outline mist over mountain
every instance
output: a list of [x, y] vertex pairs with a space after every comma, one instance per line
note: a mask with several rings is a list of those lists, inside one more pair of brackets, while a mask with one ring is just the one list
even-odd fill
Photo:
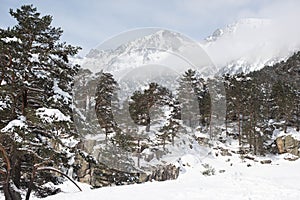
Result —
[[261, 69], [266, 65], [272, 65], [283, 60], [285, 60], [295, 52], [300, 49], [300, 39], [295, 35], [300, 31], [294, 30], [285, 26], [283, 21], [264, 19], [249, 18], [240, 20], [221, 29], [217, 29], [213, 34], [205, 39], [202, 43], [203, 47], [216, 65], [222, 68], [219, 73], [228, 73], [235, 74], [233, 73], [243, 72], [247, 73], [253, 71]]
[[298, 29], [292, 30], [291, 26], [285, 26], [283, 21], [266, 19], [246, 18], [218, 29], [210, 36], [198, 42], [181, 34], [166, 30], [153, 30], [150, 34], [129, 40], [124, 39], [124, 43], [119, 41], [119, 47], [113, 44], [111, 49], [107, 48], [107, 44], [91, 50], [84, 59], [80, 61], [83, 67], [89, 69], [93, 72], [98, 72], [103, 69], [105, 71], [112, 72], [117, 78], [140, 66], [150, 64], [155, 64], [167, 66], [178, 73], [182, 72], [188, 68], [193, 68], [195, 59], [197, 67], [207, 72], [207, 66], [213, 74], [223, 74], [228, 73], [233, 74], [242, 72], [247, 73], [261, 69], [266, 65], [272, 65], [281, 61], [285, 60], [295, 52], [300, 50], [300, 39], [297, 37]]

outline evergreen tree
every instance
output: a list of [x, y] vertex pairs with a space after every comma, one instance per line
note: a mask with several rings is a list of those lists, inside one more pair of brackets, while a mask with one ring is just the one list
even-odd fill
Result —
[[163, 148], [165, 148], [166, 142], [167, 141], [171, 141], [173, 146], [174, 145], [174, 141], [176, 136], [177, 136], [180, 129], [182, 125], [181, 122], [181, 106], [178, 100], [173, 96], [171, 92], [168, 92], [166, 96], [163, 97], [163, 100], [162, 105], [164, 105], [167, 107], [164, 109], [164, 113], [165, 112], [163, 117], [164, 119], [163, 126], [159, 129], [159, 133], [157, 133], [158, 138], [162, 140]]
[[[29, 192], [32, 187], [33, 182], [28, 179], [32, 173], [32, 180], [36, 170], [43, 165], [54, 166], [63, 170], [69, 168], [68, 160], [73, 147], [66, 142], [67, 140], [71, 141], [75, 139], [76, 135], [71, 115], [72, 111], [71, 89], [73, 78], [79, 67], [71, 65], [67, 57], [75, 55], [80, 49], [59, 41], [62, 34], [62, 30], [51, 26], [52, 17], [48, 15], [42, 17], [35, 7], [26, 5], [15, 11], [10, 10], [11, 16], [17, 20], [17, 25], [6, 30], [1, 29], [1, 50], [0, 54], [7, 58], [9, 62], [2, 68], [1, 75], [1, 98], [7, 100], [6, 110], [11, 114], [1, 119], [1, 142], [9, 154], [10, 161], [12, 166], [11, 177], [14, 185], [18, 188], [25, 186], [29, 187]], [[37, 180], [41, 180], [46, 177], [39, 174]]]
[[116, 96], [116, 91], [118, 87], [117, 83], [114, 79], [112, 74], [108, 73], [104, 73], [102, 72], [99, 78], [98, 82], [95, 97], [96, 95], [96, 100], [95, 98], [96, 103], [95, 108], [99, 123], [101, 127], [104, 131], [105, 132], [106, 140], [107, 140], [109, 134], [117, 131], [117, 125], [115, 121], [113, 116], [113, 112], [112, 101], [115, 100]]
[[207, 125], [210, 112], [210, 97], [207, 86], [205, 82], [195, 70], [188, 69], [183, 75], [179, 81], [178, 95], [182, 108], [182, 114], [181, 118], [182, 118], [184, 124], [194, 128], [200, 124], [200, 120], [202, 125]]
[[240, 74], [233, 76], [231, 79], [231, 90], [229, 94], [226, 94], [231, 96], [231, 101], [234, 109], [233, 114], [233, 118], [237, 120], [238, 124], [238, 129], [239, 145], [242, 146], [244, 137], [247, 137], [243, 132], [242, 130], [244, 118], [244, 107], [247, 101], [249, 93], [245, 90], [248, 83], [247, 78], [244, 74]]
[[138, 125], [146, 126], [146, 132], [150, 131], [151, 118], [150, 120], [150, 110], [155, 104], [159, 105], [163, 105], [165, 101], [163, 101], [166, 96], [170, 95], [170, 92], [165, 88], [161, 86], [160, 86], [156, 83], [149, 83], [149, 88], [143, 91], [144, 92], [138, 91], [134, 92], [134, 93], [131, 97], [131, 101], [129, 104], [129, 109], [130, 115], [134, 122]]
[[97, 79], [93, 76], [91, 71], [87, 69], [80, 69], [75, 78], [75, 81], [73, 89], [73, 106], [74, 104], [73, 110], [74, 122], [76, 125], [77, 131], [80, 136], [83, 137], [87, 135], [93, 135], [97, 133], [100, 127], [95, 110], [95, 91], [98, 83]]
[[272, 96], [274, 99], [276, 105], [275, 110], [277, 121], [285, 120], [284, 121], [284, 132], [287, 132], [287, 126], [289, 123], [294, 107], [293, 107], [295, 104], [296, 96], [292, 88], [289, 84], [278, 81], [273, 85], [272, 92]]
[[296, 131], [300, 131], [300, 91], [299, 87], [296, 91], [295, 89], [295, 98], [296, 96], [295, 105], [295, 117]]
[[235, 80], [229, 74], [225, 74], [224, 77], [224, 82], [226, 94], [226, 109], [225, 128], [227, 136], [229, 133], [228, 129], [228, 125], [232, 123], [234, 121], [236, 121], [236, 116], [237, 118], [235, 111], [236, 108], [234, 104], [236, 99], [236, 97], [234, 94], [235, 90], [234, 90], [236, 86], [235, 86], [233, 82]]

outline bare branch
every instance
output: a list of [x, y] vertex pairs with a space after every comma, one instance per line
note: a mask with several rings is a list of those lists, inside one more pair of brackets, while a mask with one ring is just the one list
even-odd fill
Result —
[[56, 172], [69, 179], [79, 190], [79, 191], [83, 191], [82, 190], [74, 180], [62, 172], [55, 168], [51, 167], [40, 167], [36, 169], [38, 170], [36, 171], [40, 171], [47, 170]]
[[31, 91], [40, 92], [45, 92], [45, 90], [42, 90], [40, 89], [27, 86], [24, 88]]

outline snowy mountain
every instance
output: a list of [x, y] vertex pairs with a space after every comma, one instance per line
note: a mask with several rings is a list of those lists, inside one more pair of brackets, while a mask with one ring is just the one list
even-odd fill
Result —
[[279, 22], [266, 19], [261, 19], [249, 18], [247, 19], [243, 19], [229, 25], [222, 29], [218, 29], [210, 36], [205, 39], [202, 43], [203, 48], [205, 49], [212, 60], [220, 70], [220, 74], [228, 73], [233, 74], [241, 72], [247, 73], [261, 69], [266, 65], [270, 66], [287, 58], [300, 49], [300, 40], [295, 36], [296, 32], [286, 28]]
[[[88, 69], [94, 73], [96, 73], [102, 70], [113, 74], [118, 80], [135, 69], [148, 65], [147, 70], [149, 72], [153, 65], [153, 72], [157, 73], [160, 68], [164, 72], [167, 70], [173, 73], [181, 74], [189, 68], [193, 68], [193, 66], [202, 67], [203, 71], [207, 71], [208, 74], [210, 70], [205, 68], [205, 67], [213, 65], [209, 57], [199, 44], [191, 39], [181, 34], [166, 30], [158, 30], [151, 34], [140, 37], [130, 41], [125, 40], [118, 47], [109, 49], [105, 48], [104, 50], [101, 45], [96, 49], [92, 49], [80, 63], [84, 68]], [[112, 47], [114, 42], [114, 38], [111, 39]], [[138, 32], [141, 30], [135, 30]], [[154, 66], [160, 66], [159, 68]]]
[[[119, 78], [139, 67], [146, 65], [159, 66], [162, 68], [168, 67], [169, 70], [180, 73], [188, 68], [192, 68], [196, 66], [210, 75], [211, 72], [221, 74], [228, 73], [233, 74], [241, 72], [247, 73], [253, 71], [261, 69], [266, 65], [272, 65], [286, 59], [300, 49], [300, 41], [298, 38], [298, 32], [286, 27], [279, 22], [266, 19], [247, 18], [238, 21], [223, 28], [217, 30], [211, 35], [198, 43], [187, 37], [182, 34], [166, 30], [154, 30], [149, 34], [119, 43], [119, 46], [114, 44], [114, 37], [107, 42], [112, 44], [113, 48], [107, 48], [107, 44], [91, 50], [84, 59], [80, 61], [81, 65], [95, 73], [102, 70], [113, 73], [115, 77]], [[207, 72], [205, 66], [209, 66], [211, 71]], [[158, 72], [157, 68], [153, 71]]]
[[129, 70], [136, 67], [141, 65], [160, 62], [166, 55], [165, 51], [170, 50], [177, 52], [179, 51], [179, 48], [184, 42], [179, 34], [174, 33], [166, 31], [158, 31], [153, 34], [144, 36], [144, 37], [122, 44], [118, 47], [114, 49], [104, 50], [101, 49], [101, 46], [96, 49], [91, 50], [87, 55], [83, 63], [83, 67], [89, 69], [93, 72], [97, 72], [103, 69], [104, 71], [111, 72]]

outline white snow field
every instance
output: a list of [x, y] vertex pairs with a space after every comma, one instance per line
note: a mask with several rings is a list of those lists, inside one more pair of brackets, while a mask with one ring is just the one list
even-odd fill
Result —
[[[183, 167], [179, 178], [176, 180], [161, 182], [149, 182], [142, 184], [108, 187], [90, 190], [88, 185], [80, 184], [84, 192], [79, 192], [75, 186], [67, 182], [61, 187], [63, 192], [56, 195], [45, 198], [45, 200], [90, 200], [94, 199], [109, 200], [166, 200], [170, 199], [175, 200], [198, 200], [202, 199], [217, 200], [282, 200], [300, 200], [300, 160], [292, 161], [287, 161], [282, 158], [287, 156], [287, 154], [272, 157], [272, 164], [262, 164], [256, 161], [267, 159], [265, 158], [256, 158], [255, 161], [246, 159], [242, 160], [237, 155], [229, 156], [219, 156], [213, 155], [201, 160], [192, 155], [187, 155], [182, 158]], [[215, 169], [215, 175], [205, 176], [201, 173], [206, 169], [202, 166], [205, 162]], [[33, 197], [31, 198], [36, 200], [39, 198]]]

